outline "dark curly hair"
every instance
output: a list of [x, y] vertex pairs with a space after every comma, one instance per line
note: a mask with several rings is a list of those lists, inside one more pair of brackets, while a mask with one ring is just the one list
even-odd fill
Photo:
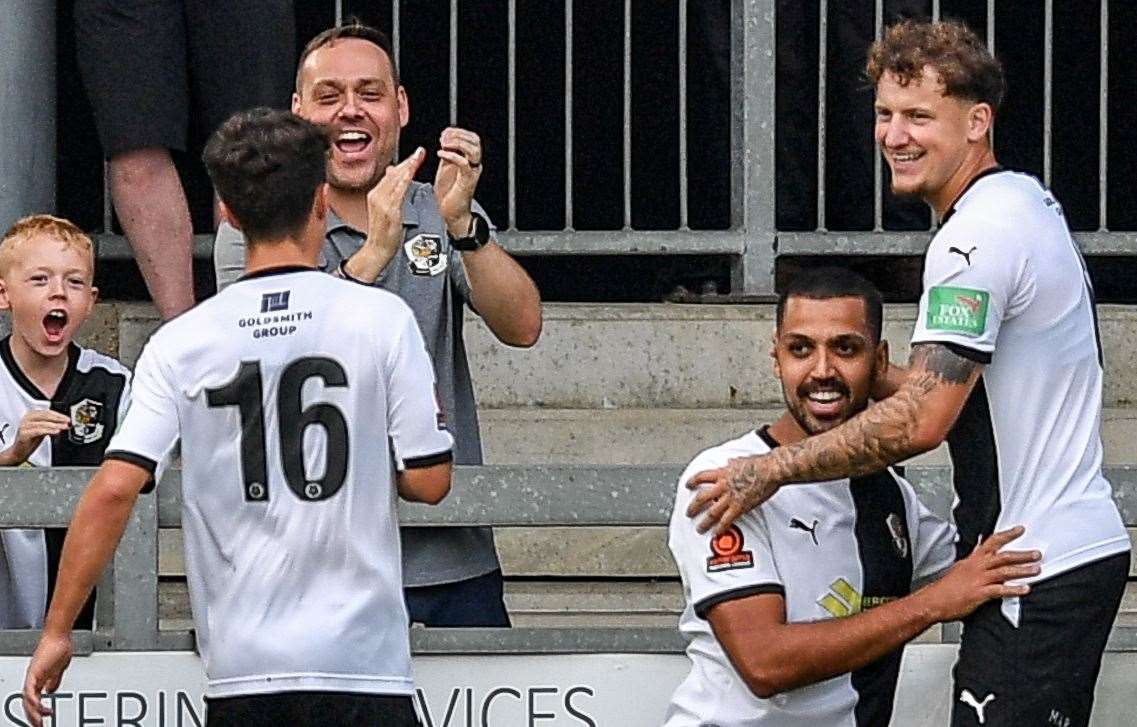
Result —
[[869, 48], [866, 75], [874, 86], [886, 72], [894, 74], [902, 86], [921, 79], [925, 67], [929, 66], [937, 72], [945, 87], [946, 95], [971, 101], [987, 103], [997, 112], [1005, 92], [1005, 78], [1002, 66], [973, 31], [960, 21], [946, 20], [935, 22], [904, 20], [887, 28], [880, 39]]

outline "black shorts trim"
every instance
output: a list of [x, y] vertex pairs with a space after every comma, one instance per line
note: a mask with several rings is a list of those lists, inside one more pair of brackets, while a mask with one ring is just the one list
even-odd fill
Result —
[[154, 477], [157, 467], [157, 462], [146, 457], [138, 454], [122, 450], [109, 450], [104, 455], [104, 461], [111, 460], [115, 460], [124, 462], [138, 466], [146, 470], [150, 473], [150, 479], [140, 492], [144, 494], [151, 492], [156, 487], [156, 482]]
[[453, 454], [451, 450], [446, 451], [435, 454], [412, 458], [403, 459], [404, 469], [418, 469], [446, 463], [453, 461]]
[[764, 583], [744, 587], [712, 595], [694, 604], [693, 609], [696, 615], [700, 618], [706, 620], [709, 610], [714, 606], [729, 601], [756, 595], [765, 594], [784, 595], [784, 588], [781, 584], [769, 583]]

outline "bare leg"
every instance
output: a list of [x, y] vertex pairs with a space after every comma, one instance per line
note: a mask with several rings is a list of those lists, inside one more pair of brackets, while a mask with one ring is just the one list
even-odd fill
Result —
[[161, 318], [168, 320], [193, 306], [192, 251], [192, 227], [188, 207], [178, 174], [167, 150], [163, 148], [144, 148], [121, 153], [110, 159], [112, 200], [149, 291]]

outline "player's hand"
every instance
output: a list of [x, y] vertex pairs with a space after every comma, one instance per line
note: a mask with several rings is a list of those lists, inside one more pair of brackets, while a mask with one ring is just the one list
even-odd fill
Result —
[[368, 229], [364, 246], [371, 255], [365, 262], [364, 269], [358, 271], [349, 269], [355, 278], [373, 280], [397, 253], [403, 238], [403, 227], [402, 210], [406, 193], [426, 154], [424, 148], [420, 147], [398, 164], [389, 166], [380, 181], [367, 193]]
[[67, 415], [51, 410], [33, 410], [26, 413], [20, 422], [14, 442], [11, 447], [0, 454], [3, 464], [16, 465], [23, 463], [29, 458], [45, 437], [56, 435], [69, 429], [71, 422]]
[[459, 128], [449, 127], [443, 131], [440, 137], [440, 148], [437, 153], [440, 160], [434, 183], [434, 189], [441, 214], [451, 236], [458, 238], [465, 237], [470, 229], [472, 201], [482, 169], [482, 147], [480, 137], [474, 132]]
[[949, 621], [961, 619], [990, 599], [1023, 596], [1031, 589], [1027, 584], [1011, 584], [1007, 582], [1039, 575], [1041, 554], [1038, 550], [1026, 551], [1002, 550], [1007, 544], [1024, 534], [1024, 527], [1017, 526], [990, 536], [977, 546], [969, 556], [953, 565], [942, 578], [923, 589], [936, 610], [937, 621]]
[[713, 529], [716, 535], [725, 533], [738, 517], [769, 499], [781, 487], [766, 472], [767, 459], [764, 455], [731, 459], [726, 467], [702, 471], [694, 475], [687, 483], [687, 488], [697, 490], [687, 509], [687, 516], [692, 518], [704, 514], [697, 526], [698, 532], [703, 533]]
[[45, 632], [39, 643], [28, 667], [22, 694], [24, 710], [33, 727], [42, 727], [44, 716], [52, 716], [52, 710], [43, 704], [42, 696], [43, 692], [53, 692], [58, 689], [64, 672], [69, 664], [72, 656], [72, 645], [70, 633], [53, 636]]

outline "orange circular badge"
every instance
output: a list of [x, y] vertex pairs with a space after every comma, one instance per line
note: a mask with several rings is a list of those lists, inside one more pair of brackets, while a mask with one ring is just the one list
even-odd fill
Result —
[[723, 557], [733, 555], [740, 553], [743, 547], [743, 535], [737, 526], [732, 525], [728, 531], [720, 535], [714, 537], [711, 542], [711, 549], [718, 556]]

